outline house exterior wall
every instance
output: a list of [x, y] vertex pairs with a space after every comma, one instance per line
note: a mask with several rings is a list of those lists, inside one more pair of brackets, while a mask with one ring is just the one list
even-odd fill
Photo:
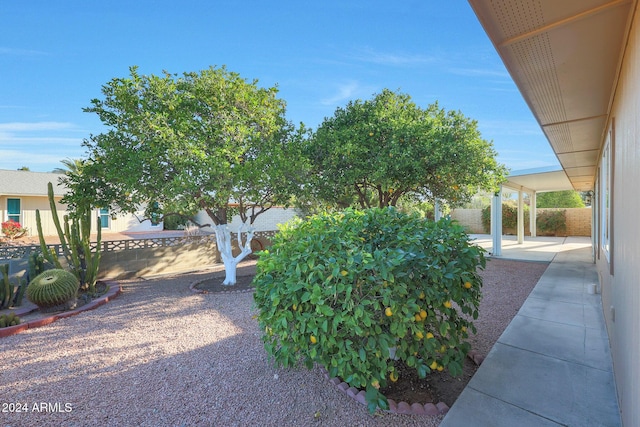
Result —
[[[613, 129], [612, 211], [610, 236], [612, 252], [609, 261], [602, 250], [602, 230], [599, 226], [593, 243], [596, 248], [596, 263], [600, 279], [604, 315], [609, 335], [619, 401], [624, 426], [640, 426], [640, 420], [640, 317], [640, 223], [636, 217], [640, 209], [640, 199], [637, 195], [637, 188], [640, 178], [640, 81], [640, 12], [636, 9], [615, 95], [609, 124]], [[599, 209], [596, 224], [603, 224], [603, 213]], [[599, 203], [604, 195], [599, 191]]]
[[[40, 210], [43, 233], [44, 236], [53, 236], [58, 234], [51, 213], [48, 197], [44, 196], [0, 196], [0, 222], [7, 221], [7, 198], [16, 198], [21, 200], [21, 226], [28, 228], [27, 236], [37, 236], [36, 210]], [[126, 232], [139, 232], [160, 231], [164, 228], [161, 223], [154, 227], [150, 221], [139, 222], [135, 215], [128, 214], [109, 220], [109, 227], [103, 228], [102, 232], [111, 232], [115, 233]], [[62, 222], [64, 217], [67, 213], [66, 206], [60, 203], [61, 197], [56, 197], [56, 207], [60, 221]], [[92, 222], [92, 229], [95, 233], [95, 222]], [[96, 217], [99, 212], [96, 209]]]
[[[27, 236], [37, 236], [36, 210], [40, 210], [43, 232], [44, 235], [53, 235], [57, 234], [51, 213], [48, 198], [35, 196], [0, 196], [0, 217], [3, 221], [7, 221], [7, 198], [17, 198], [21, 200], [21, 226], [28, 228]], [[59, 203], [59, 198], [56, 199], [56, 207], [58, 210], [58, 214], [60, 221], [67, 212], [65, 206]]]
[[[102, 232], [118, 233], [129, 232], [144, 232], [163, 231], [163, 225], [161, 222], [154, 226], [148, 219], [142, 222], [139, 221], [138, 217], [142, 217], [142, 213], [138, 216], [131, 214], [119, 215], [114, 218], [109, 218], [108, 227], [102, 229]], [[96, 209], [96, 216], [100, 212]]]

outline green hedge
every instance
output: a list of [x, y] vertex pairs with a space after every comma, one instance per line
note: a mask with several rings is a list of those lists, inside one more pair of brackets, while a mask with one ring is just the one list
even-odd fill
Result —
[[[536, 219], [536, 227], [539, 232], [550, 234], [561, 234], [566, 232], [566, 210], [554, 211], [546, 210], [538, 213]], [[502, 208], [503, 217], [502, 224], [502, 233], [506, 234], [517, 229], [517, 207], [512, 205], [503, 203]], [[490, 233], [490, 217], [491, 213], [490, 206], [482, 209], [481, 216], [482, 224], [485, 232]], [[530, 215], [529, 206], [524, 205], [524, 215], [525, 229], [528, 227]]]
[[[502, 231], [504, 235], [509, 230], [515, 230], [517, 227], [517, 207], [506, 203], [502, 203]], [[490, 232], [491, 208], [492, 207], [488, 206], [483, 208], [481, 214], [481, 219], [484, 230], [488, 233]], [[528, 223], [530, 217], [529, 206], [525, 205], [524, 208], [524, 219], [526, 225]]]
[[537, 230], [542, 233], [546, 233], [553, 234], [557, 235], [566, 233], [566, 210], [559, 211], [544, 211], [537, 215]]

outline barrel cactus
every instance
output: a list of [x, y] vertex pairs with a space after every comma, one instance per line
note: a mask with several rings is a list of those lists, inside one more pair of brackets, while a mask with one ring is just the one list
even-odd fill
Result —
[[54, 269], [45, 271], [34, 278], [29, 284], [26, 290], [27, 299], [35, 304], [43, 311], [56, 311], [70, 309], [74, 307], [76, 303], [77, 292], [79, 287], [79, 282], [74, 274], [62, 269]]

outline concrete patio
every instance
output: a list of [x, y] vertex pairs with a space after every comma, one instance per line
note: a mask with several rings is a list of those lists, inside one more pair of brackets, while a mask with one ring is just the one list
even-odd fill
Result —
[[[578, 237], [568, 238], [528, 238], [521, 246], [507, 236], [503, 242], [503, 259], [552, 262], [513, 320], [501, 336], [441, 424], [442, 427], [477, 426], [620, 426], [621, 422], [612, 367], [608, 336], [603, 318], [600, 294], [589, 293], [599, 281], [592, 260], [590, 239]], [[490, 250], [491, 238], [486, 236], [475, 236], [478, 244]]]

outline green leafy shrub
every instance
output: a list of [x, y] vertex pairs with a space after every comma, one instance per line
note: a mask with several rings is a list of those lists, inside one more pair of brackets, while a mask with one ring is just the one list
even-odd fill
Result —
[[74, 305], [79, 287], [79, 282], [77, 278], [73, 273], [60, 269], [47, 270], [40, 274], [31, 281], [27, 287], [26, 292], [27, 299], [35, 304], [41, 309], [45, 311], [53, 311], [62, 310], [70, 308]]
[[164, 230], [183, 230], [187, 227], [188, 218], [180, 215], [168, 215], [163, 217], [163, 222]]
[[437, 222], [423, 220], [416, 214], [403, 214], [392, 208], [322, 214], [286, 224], [275, 237], [271, 249], [261, 253], [254, 282], [256, 289], [254, 296], [266, 350], [278, 365], [288, 367], [301, 363], [310, 369], [315, 362], [325, 366], [332, 377], [339, 377], [352, 386], [365, 389], [370, 412], [377, 407], [388, 409], [388, 400], [378, 391], [399, 373], [389, 355], [395, 351], [395, 360], [415, 369], [421, 378], [433, 370], [448, 369], [452, 375], [462, 374], [462, 362], [469, 349], [467, 330], [476, 331], [471, 320], [477, 318], [482, 281], [476, 270], [485, 266], [484, 250], [471, 244], [461, 227], [447, 218]]
[[545, 233], [558, 235], [566, 232], [566, 210], [553, 211], [549, 210], [548, 211], [544, 211], [537, 215], [536, 222], [537, 228], [540, 232]]

